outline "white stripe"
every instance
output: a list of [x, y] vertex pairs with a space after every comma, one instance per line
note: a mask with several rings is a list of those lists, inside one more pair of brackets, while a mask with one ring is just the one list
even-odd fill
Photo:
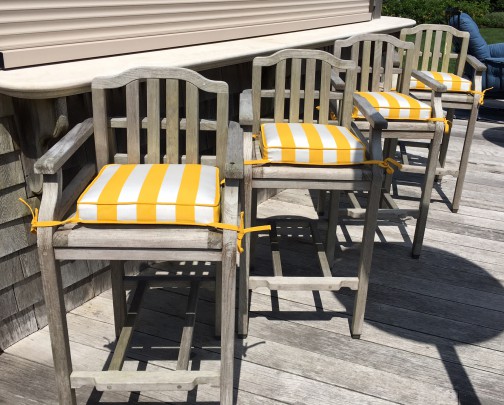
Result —
[[95, 204], [79, 204], [78, 207], [78, 213], [79, 219], [84, 220], [94, 221], [97, 220], [97, 205]]
[[111, 178], [117, 171], [121, 165], [111, 165], [106, 167], [96, 179], [92, 185], [85, 194], [80, 197], [79, 202], [92, 203], [98, 202], [100, 195], [104, 188]]
[[[335, 149], [337, 145], [332, 134], [326, 126], [317, 124], [318, 125], [315, 125], [324, 149]], [[337, 128], [341, 128], [343, 127], [339, 127]]]
[[282, 147], [282, 145], [280, 137], [277, 130], [276, 124], [263, 124], [264, 134], [265, 139], [267, 147]]
[[136, 221], [137, 219], [137, 205], [135, 204], [127, 204], [123, 205], [117, 205], [117, 220], [120, 221]]
[[215, 222], [214, 215], [214, 209], [213, 207], [209, 207], [195, 206], [195, 222], [198, 223], [206, 224], [210, 223]]
[[176, 203], [181, 183], [181, 181], [185, 165], [181, 164], [169, 164], [160, 188], [157, 201], [159, 203], [172, 204]]
[[294, 141], [295, 147], [298, 148], [309, 148], [309, 144], [307, 136], [302, 125], [300, 124], [293, 123], [288, 125], [291, 131]]
[[301, 163], [308, 163], [310, 162], [309, 149], [296, 149], [295, 152], [295, 161]]
[[352, 163], [360, 163], [364, 161], [365, 159], [365, 151], [361, 149], [361, 150], [354, 149], [356, 150], [350, 150], [350, 158]]
[[147, 175], [152, 166], [151, 164], [140, 164], [135, 167], [126, 180], [122, 188], [118, 198], [118, 203], [134, 203], [138, 201], [138, 198]]
[[156, 217], [157, 221], [174, 222], [176, 219], [176, 206], [174, 205], [156, 205]]
[[216, 186], [217, 182], [216, 178], [217, 174], [217, 168], [213, 166], [207, 166], [203, 165], [201, 168], [201, 172], [200, 176], [198, 189], [195, 202], [196, 205], [216, 205], [216, 191], [217, 193]]
[[337, 163], [337, 151], [335, 150], [324, 150], [323, 153], [323, 163], [331, 164], [332, 163]]
[[282, 160], [282, 153], [281, 149], [277, 148], [272, 148], [274, 149], [268, 149], [268, 159], [269, 159], [273, 162], [281, 162]]
[[350, 146], [350, 149], [361, 149], [365, 148], [363, 144], [345, 127], [338, 127], [338, 128], [347, 140]]

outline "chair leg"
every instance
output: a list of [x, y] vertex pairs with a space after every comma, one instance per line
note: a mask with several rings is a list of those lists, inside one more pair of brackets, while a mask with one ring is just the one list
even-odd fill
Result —
[[[243, 242], [244, 251], [240, 256], [239, 298], [238, 303], [239, 308], [238, 313], [238, 338], [245, 338], [248, 333], [249, 290], [248, 282], [250, 274], [252, 238], [250, 233], [245, 235]], [[257, 200], [253, 201], [253, 192], [251, 182], [245, 182], [242, 186], [242, 197], [244, 213], [244, 221], [245, 227], [250, 227], [252, 222], [252, 215], [255, 214], [256, 209], [252, 213], [254, 204], [257, 205]]]
[[[440, 149], [439, 159], [440, 167], [443, 168], [445, 167], [446, 160], [449, 144], [451, 132], [451, 127], [450, 129], [450, 133], [444, 134], [443, 133], [443, 137]], [[449, 122], [453, 122], [454, 116], [454, 109], [448, 109], [447, 111], [447, 115], [446, 117]], [[438, 175], [435, 179], [436, 182], [441, 180], [442, 176]]]
[[338, 219], [338, 214], [341, 192], [336, 190], [331, 191], [330, 203], [329, 218], [327, 234], [326, 239], [326, 254], [330, 267], [334, 260], [335, 247], [336, 241], [336, 231]]
[[467, 126], [466, 134], [459, 167], [459, 171], [457, 179], [456, 184], [454, 195], [452, 203], [452, 212], [457, 212], [459, 208], [463, 187], [464, 182], [468, 164], [471, 146], [478, 114], [479, 106], [479, 97], [475, 96], [475, 99], [471, 111]]
[[419, 213], [416, 223], [413, 243], [412, 254], [413, 258], [419, 258], [422, 249], [431, 197], [439, 154], [441, 142], [444, 130], [444, 124], [436, 123], [436, 131], [429, 147], [429, 153], [422, 188], [422, 192], [420, 200]]
[[236, 232], [230, 231], [223, 231], [223, 243], [222, 280], [221, 336], [221, 374], [220, 401], [221, 405], [232, 405], [233, 401], [233, 383], [234, 349], [234, 338], [236, 279]]
[[125, 323], [127, 311], [126, 302], [126, 297], [124, 285], [124, 261], [110, 261], [111, 275], [112, 293], [113, 299], [114, 317], [114, 321], [116, 338], [118, 338]]
[[324, 215], [326, 199], [326, 191], [324, 190], [319, 190], [318, 196], [317, 207], [317, 213], [319, 217], [323, 216]]
[[[396, 138], [386, 138], [384, 144], [384, 149], [383, 153], [385, 158], [394, 158], [399, 140]], [[390, 193], [391, 188], [392, 184], [393, 176], [392, 174], [386, 174], [383, 181], [383, 189], [386, 193]], [[384, 198], [382, 198], [381, 205], [382, 208], [388, 208], [388, 204]]]
[[76, 405], [76, 399], [75, 390], [71, 388], [70, 379], [70, 375], [72, 371], [72, 366], [68, 332], [64, 299], [60, 268], [55, 258], [52, 243], [52, 229], [46, 228], [38, 229], [38, 251], [41, 270], [41, 276], [46, 306], [55, 372], [55, 376], [60, 404], [69, 405]]
[[351, 326], [351, 332], [352, 338], [360, 338], [362, 331], [365, 309], [366, 305], [368, 288], [374, 244], [374, 237], [376, 232], [378, 211], [380, 200], [382, 180], [382, 169], [375, 166], [373, 169], [373, 179], [368, 196], [362, 242], [359, 262], [358, 275], [359, 282], [355, 300]]

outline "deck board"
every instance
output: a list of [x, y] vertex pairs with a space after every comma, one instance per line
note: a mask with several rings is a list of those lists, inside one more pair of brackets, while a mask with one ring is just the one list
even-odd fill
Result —
[[[379, 404], [394, 403], [417, 404], [446, 404], [467, 403], [504, 404], [504, 252], [504, 128], [498, 123], [478, 122], [459, 214], [450, 213], [445, 197], [451, 198], [455, 183], [453, 178], [445, 177], [433, 193], [423, 253], [419, 260], [409, 258], [414, 231], [414, 219], [380, 221], [377, 232], [364, 330], [360, 340], [351, 339], [349, 329], [354, 293], [347, 289], [336, 292], [301, 292], [281, 291], [274, 295], [265, 289], [259, 289], [252, 294], [249, 336], [235, 344], [235, 395], [238, 404]], [[147, 294], [124, 366], [129, 370], [175, 369], [188, 291], [151, 290]], [[0, 404], [51, 404], [56, 402], [48, 328], [44, 328], [13, 345], [0, 355]], [[74, 368], [81, 370], [100, 369], [110, 360], [114, 345], [113, 315], [110, 290], [70, 312], [68, 319]], [[278, 232], [282, 264], [286, 274], [321, 275], [307, 223], [301, 227], [281, 224]], [[190, 393], [160, 392], [90, 394], [90, 390], [77, 390], [79, 403], [173, 403], [218, 404], [218, 388], [202, 386]], [[212, 291], [202, 291], [195, 327], [194, 344], [190, 362], [191, 369], [216, 370], [219, 365], [219, 343], [213, 335], [214, 300]], [[337, 231], [338, 247], [332, 271], [338, 275], [355, 275], [363, 222], [342, 218]], [[289, 215], [314, 219], [316, 194], [303, 190], [286, 190], [261, 204], [259, 216]], [[395, 184], [395, 198], [400, 208], [413, 208], [420, 193], [421, 175], [400, 175]], [[255, 272], [271, 276], [272, 264], [266, 235], [258, 238]], [[456, 154], [461, 152], [463, 121], [455, 121], [447, 165], [456, 166]], [[410, 149], [420, 162], [426, 157], [425, 149]], [[322, 219], [318, 227], [323, 235], [327, 227], [327, 219]]]

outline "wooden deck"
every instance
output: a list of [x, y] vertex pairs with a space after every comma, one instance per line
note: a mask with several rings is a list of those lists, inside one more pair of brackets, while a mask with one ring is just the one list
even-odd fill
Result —
[[[502, 124], [479, 122], [477, 126], [461, 208], [458, 214], [452, 214], [446, 204], [454, 189], [454, 179], [447, 178], [436, 188], [431, 206], [423, 253], [419, 261], [409, 257], [414, 220], [379, 221], [365, 324], [361, 340], [350, 339], [348, 324], [353, 302], [353, 292], [344, 289], [338, 293], [286, 292], [271, 295], [265, 290], [252, 294], [249, 338], [236, 341], [235, 385], [237, 404], [376, 404], [393, 403], [416, 404], [504, 404], [504, 150], [504, 128]], [[186, 304], [185, 291], [151, 290], [147, 296], [125, 369], [153, 370], [161, 368], [174, 368]], [[54, 404], [56, 400], [48, 329], [44, 328], [12, 346], [0, 355], [0, 404]], [[68, 317], [75, 370], [100, 369], [112, 357], [114, 331], [110, 291], [71, 311]], [[102, 394], [86, 389], [76, 390], [81, 404], [110, 403], [185, 403], [218, 404], [218, 388], [203, 386], [190, 393], [156, 392]], [[316, 256], [307, 228], [284, 228], [279, 231], [283, 265], [286, 273], [319, 275]], [[191, 369], [218, 369], [219, 342], [213, 338], [213, 302], [211, 292], [200, 298]], [[339, 251], [333, 269], [334, 274], [355, 274], [361, 227], [359, 221], [343, 219], [338, 230]], [[287, 190], [261, 205], [259, 214], [316, 217], [312, 205], [315, 194]], [[421, 176], [407, 176], [395, 181], [397, 202], [402, 207], [415, 206]], [[272, 270], [267, 237], [261, 237], [257, 252], [256, 271], [266, 275]], [[456, 121], [448, 162], [455, 166], [454, 156], [461, 151], [463, 121]], [[420, 160], [425, 151], [411, 149]], [[324, 229], [327, 221], [321, 221], [320, 229]]]

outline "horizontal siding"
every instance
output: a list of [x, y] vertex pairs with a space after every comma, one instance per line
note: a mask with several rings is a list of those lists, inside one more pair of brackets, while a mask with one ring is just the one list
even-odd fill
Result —
[[[177, 46], [293, 31], [368, 20], [371, 18], [369, 1], [315, 0], [218, 0], [178, 1], [162, 0], [141, 2], [126, 0], [72, 0], [46, 0], [28, 1], [1, 0], [0, 5], [0, 50], [4, 55], [5, 62], [16, 60], [22, 65], [43, 63], [64, 60], [62, 55], [58, 58], [58, 49], [65, 50], [69, 44], [81, 49], [80, 58], [156, 49]], [[37, 50], [51, 53], [41, 60], [36, 59]], [[92, 53], [92, 43], [97, 44], [96, 53]], [[66, 60], [75, 58], [64, 54]], [[174, 40], [172, 45], [169, 40], [172, 35]], [[145, 42], [137, 39], [150, 39]], [[211, 35], [214, 31], [220, 35]]]

